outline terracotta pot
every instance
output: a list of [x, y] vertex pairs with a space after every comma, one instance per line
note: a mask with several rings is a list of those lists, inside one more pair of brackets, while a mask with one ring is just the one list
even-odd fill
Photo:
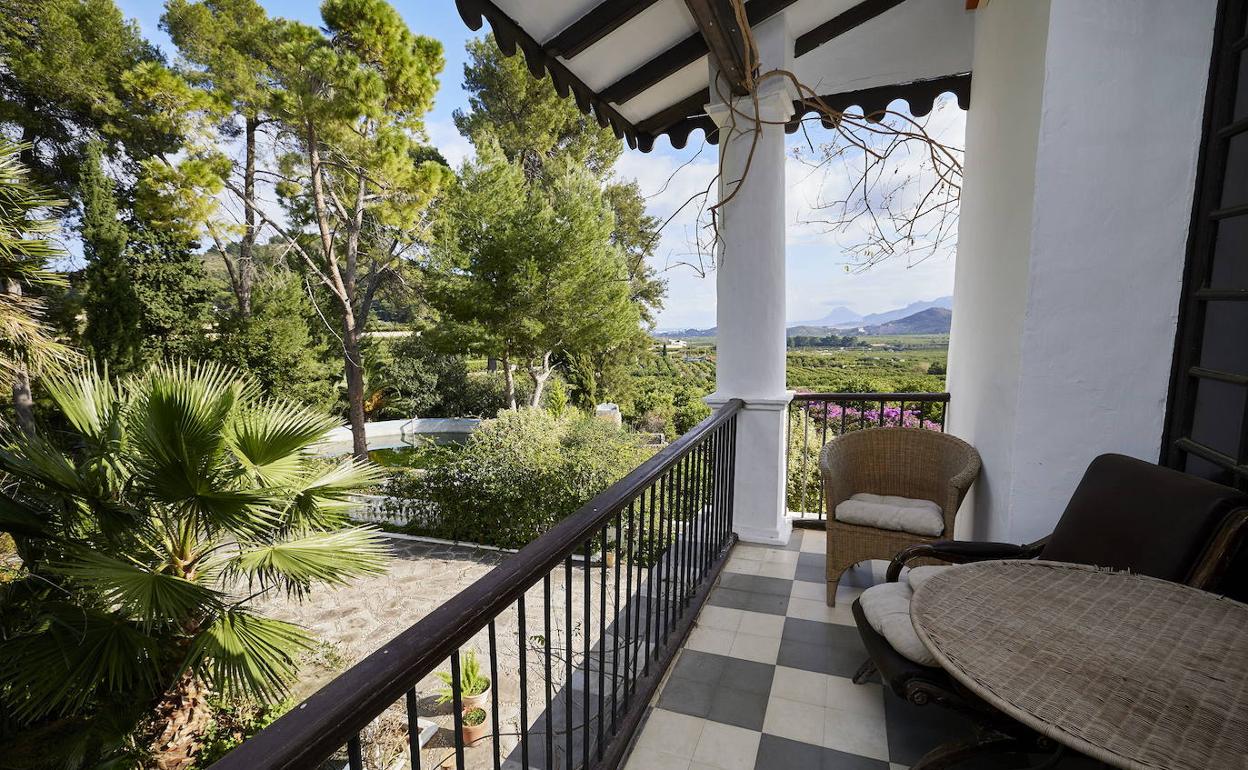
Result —
[[[461, 734], [465, 745], [474, 743], [491, 732], [490, 714], [486, 710], [486, 717], [480, 724], [474, 725], [462, 724]], [[471, 709], [466, 707], [465, 713]]]
[[483, 692], [471, 696], [465, 695], [461, 695], [461, 701], [464, 711], [477, 707], [485, 709], [488, 714], [489, 708], [489, 699], [492, 686], [491, 682], [491, 686], [486, 688]]

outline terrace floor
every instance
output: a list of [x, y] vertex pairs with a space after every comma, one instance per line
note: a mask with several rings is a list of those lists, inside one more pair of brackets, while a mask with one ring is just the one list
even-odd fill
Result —
[[[835, 609], [827, 606], [824, 597], [824, 531], [795, 529], [788, 547], [737, 545], [651, 708], [625, 767], [629, 770], [755, 770], [782, 768], [837, 770], [898, 770], [908, 768], [935, 746], [972, 734], [970, 722], [938, 706], [918, 707], [904, 701], [876, 682], [855, 686], [850, 679], [867, 657], [853, 622], [850, 605], [860, 592], [880, 578], [868, 565], [860, 565], [843, 577]], [[1061, 763], [1062, 768], [1097, 766], [1080, 761]]]

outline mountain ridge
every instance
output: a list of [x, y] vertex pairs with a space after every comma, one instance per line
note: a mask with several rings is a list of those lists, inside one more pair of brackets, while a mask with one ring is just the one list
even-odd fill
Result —
[[[846, 306], [838, 306], [831, 309], [822, 318], [809, 321], [786, 322], [786, 330], [802, 329], [803, 334], [812, 329], [843, 330], [863, 329], [905, 319], [929, 309], [936, 308], [952, 310], [952, 296], [943, 296], [930, 300], [921, 300], [910, 303], [904, 307], [876, 313], [860, 315]], [[677, 338], [684, 337], [709, 337], [717, 335], [717, 326], [704, 329], [693, 328], [656, 330], [652, 336]]]

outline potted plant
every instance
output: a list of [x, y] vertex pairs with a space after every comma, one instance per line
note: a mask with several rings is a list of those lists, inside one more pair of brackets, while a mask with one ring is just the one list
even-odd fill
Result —
[[[491, 687], [491, 678], [482, 674], [479, 664], [473, 651], [468, 651], [462, 660], [459, 685], [462, 708], [466, 711], [472, 708], [485, 708]], [[454, 679], [448, 672], [437, 672], [444, 685], [439, 694], [438, 703], [443, 704], [451, 702], [454, 697]]]
[[488, 715], [485, 709], [480, 707], [473, 707], [465, 709], [462, 718], [462, 737], [465, 744], [471, 744], [485, 736], [489, 729]]

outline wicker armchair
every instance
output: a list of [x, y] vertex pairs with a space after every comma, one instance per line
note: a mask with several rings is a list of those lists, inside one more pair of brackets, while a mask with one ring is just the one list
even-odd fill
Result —
[[[827, 574], [827, 604], [835, 606], [837, 586], [843, 572], [858, 562], [869, 559], [889, 560], [900, 550], [908, 546], [952, 537], [956, 513], [969, 488], [980, 472], [981, 460], [976, 450], [964, 441], [948, 434], [917, 428], [881, 427], [851, 432], [833, 439], [823, 449], [819, 458], [826, 502]], [[903, 531], [888, 530], [836, 521], [835, 513], [838, 505], [859, 492], [929, 500], [940, 506], [944, 519], [944, 531], [939, 535], [930, 537]]]

